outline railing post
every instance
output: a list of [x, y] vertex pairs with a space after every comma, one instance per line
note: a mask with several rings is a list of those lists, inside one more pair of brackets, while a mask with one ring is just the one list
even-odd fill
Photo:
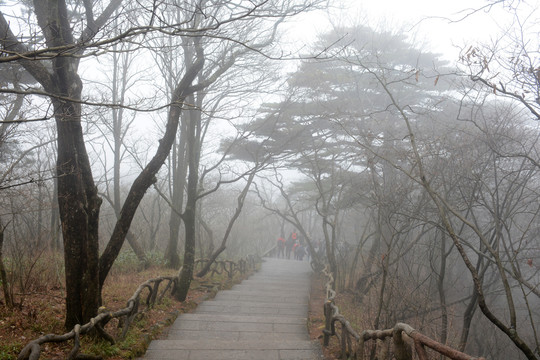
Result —
[[323, 344], [325, 347], [329, 345], [329, 340], [332, 333], [331, 329], [332, 317], [332, 302], [330, 301], [326, 301], [323, 308], [324, 309], [325, 323], [325, 328], [323, 332], [324, 335], [323, 340]]
[[358, 340], [357, 347], [357, 353], [356, 357], [360, 360], [364, 360], [365, 346], [365, 332], [366, 334], [365, 330], [360, 336], [360, 339]]
[[347, 339], [349, 335], [348, 334], [347, 328], [343, 326], [343, 323], [341, 327], [342, 332], [341, 337], [341, 348], [342, 354], [341, 358], [344, 360], [346, 360], [348, 359], [347, 350]]
[[419, 341], [416, 341], [415, 339], [414, 343], [415, 349], [418, 356], [419, 360], [428, 360], [428, 357], [423, 344]]
[[393, 336], [392, 334], [394, 345], [394, 355], [397, 360], [412, 360], [412, 350], [410, 346], [403, 338], [403, 331], [396, 326], [393, 330]]
[[387, 347], [385, 343], [384, 338], [379, 338], [377, 339], [376, 340], [376, 344], [375, 346], [377, 359], [382, 359], [380, 360], [387, 359], [388, 355]]

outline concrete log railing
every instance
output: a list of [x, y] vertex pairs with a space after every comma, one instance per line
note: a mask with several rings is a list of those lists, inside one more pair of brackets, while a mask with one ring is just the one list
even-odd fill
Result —
[[[116, 340], [122, 340], [126, 335], [136, 315], [153, 307], [156, 303], [160, 303], [163, 297], [168, 291], [173, 289], [178, 279], [176, 276], [165, 276], [148, 280], [143, 283], [137, 288], [132, 297], [128, 300], [125, 308], [115, 311], [108, 311], [104, 308], [100, 308], [99, 314], [84, 325], [77, 324], [70, 332], [61, 335], [53, 334], [47, 334], [29, 342], [21, 351], [18, 356], [17, 360], [35, 360], [39, 359], [41, 351], [41, 346], [46, 343], [55, 342], [62, 342], [74, 339], [74, 345], [67, 358], [68, 360], [80, 358], [91, 359], [99, 359], [90, 355], [83, 355], [79, 354], [80, 348], [80, 336], [91, 332], [95, 332], [100, 336], [113, 344], [115, 343], [114, 337], [107, 333], [104, 328], [113, 318], [118, 318], [120, 326], [122, 330]], [[244, 259], [241, 259], [235, 262], [227, 260], [217, 261], [212, 270], [212, 274], [226, 272], [229, 278], [232, 278], [237, 271], [244, 275], [247, 271], [255, 268], [258, 260], [258, 256], [248, 256]], [[144, 302], [146, 306], [142, 311], [140, 308], [142, 293], [147, 288], [148, 293]], [[196, 259], [195, 264], [203, 264], [209, 260], [201, 259]], [[166, 283], [165, 287], [160, 291], [160, 284]]]
[[407, 324], [397, 323], [392, 329], [378, 330], [365, 330], [360, 334], [354, 330], [347, 319], [339, 313], [339, 309], [334, 302], [336, 293], [332, 286], [334, 279], [327, 266], [323, 271], [327, 279], [326, 286], [326, 300], [324, 305], [325, 325], [323, 332], [323, 345], [328, 347], [331, 336], [336, 336], [340, 343], [342, 359], [357, 359], [362, 360], [366, 359], [366, 346], [369, 341], [373, 341], [378, 359], [388, 359], [388, 345], [385, 340], [392, 339], [393, 353], [395, 360], [413, 360], [413, 348], [419, 360], [429, 360], [426, 347], [453, 360], [486, 360], [482, 357], [478, 358], [468, 355], [436, 341], [422, 334]]
[[[236, 273], [244, 274], [248, 271], [255, 268], [256, 264], [260, 259], [256, 256], [250, 255], [245, 258], [236, 261], [228, 260], [216, 260], [213, 262], [209, 271], [211, 275], [227, 273], [228, 278], [232, 278]], [[199, 267], [204, 268], [206, 264], [211, 260], [207, 259], [196, 259], [195, 262], [195, 268]]]

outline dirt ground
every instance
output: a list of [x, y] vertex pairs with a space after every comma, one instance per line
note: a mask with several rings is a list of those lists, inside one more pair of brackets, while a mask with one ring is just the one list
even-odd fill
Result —
[[[165, 332], [179, 314], [193, 311], [199, 303], [214, 296], [218, 289], [228, 288], [242, 279], [239, 275], [232, 280], [225, 278], [198, 279], [194, 280], [186, 301], [181, 303], [170, 299], [157, 306], [142, 313], [137, 320], [137, 324], [131, 327], [125, 341], [112, 345], [104, 342], [96, 344], [83, 335], [81, 339], [81, 353], [99, 354], [109, 360], [118, 360], [132, 358], [143, 353], [151, 339], [158, 338]], [[22, 306], [17, 306], [13, 309], [7, 309], [0, 299], [0, 360], [14, 360], [25, 345], [32, 340], [49, 333], [60, 334], [65, 333], [63, 325], [65, 303], [63, 290], [57, 287], [49, 287], [24, 295], [24, 301]], [[126, 307], [126, 301], [133, 293], [140, 283], [152, 278], [163, 275], [163, 269], [156, 268], [143, 271], [138, 273], [114, 274], [104, 287], [103, 300], [105, 306], [112, 311]], [[58, 344], [54, 343], [47, 343], [42, 346], [40, 359], [65, 359], [73, 345], [71, 341]], [[114, 334], [120, 332], [115, 319], [105, 328], [109, 333]], [[17, 295], [16, 300], [20, 301], [22, 297]]]
[[[0, 303], [0, 360], [15, 360], [22, 347], [31, 340], [48, 333], [62, 334], [63, 330], [64, 295], [60, 288], [47, 288], [25, 296], [23, 306], [12, 310], [7, 309]], [[134, 337], [133, 341], [138, 349], [135, 349], [127, 343], [123, 345], [119, 344], [120, 350], [107, 354], [108, 350], [105, 345], [101, 344], [100, 353], [104, 353], [104, 357], [110, 360], [119, 360], [129, 358], [144, 350], [151, 339], [164, 336], [170, 325], [179, 314], [193, 311], [199, 303], [213, 296], [217, 288], [224, 288], [233, 285], [222, 279], [218, 279], [212, 284], [195, 282], [186, 302], [181, 303], [170, 301], [146, 312], [141, 316], [140, 327]], [[119, 274], [114, 276], [104, 290], [104, 303], [111, 309], [118, 309], [124, 307], [126, 299], [130, 297], [138, 284], [150, 278], [162, 275], [162, 269], [150, 269], [141, 273]], [[321, 277], [315, 274], [312, 277], [308, 326], [311, 339], [319, 341], [322, 346], [324, 324], [323, 305], [325, 301], [324, 283]], [[45, 344], [42, 348], [41, 359], [65, 359], [72, 346], [71, 342], [59, 344]], [[333, 338], [330, 347], [322, 349], [326, 360], [335, 360], [339, 352]], [[83, 350], [91, 350], [93, 345], [83, 345]], [[234, 279], [236, 283], [242, 279]], [[115, 324], [110, 324], [111, 329]]]

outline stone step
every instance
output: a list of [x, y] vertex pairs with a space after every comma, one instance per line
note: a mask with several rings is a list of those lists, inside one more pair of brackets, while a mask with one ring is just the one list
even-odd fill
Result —
[[217, 314], [191, 313], [186, 313], [179, 316], [173, 324], [172, 328], [184, 321], [220, 322], [227, 322], [232, 323], [239, 322], [244, 323], [248, 322], [259, 323], [286, 324], [305, 324], [306, 320], [305, 317], [281, 317], [257, 315]]
[[218, 331], [228, 331], [226, 330], [241, 332], [272, 332], [281, 333], [286, 340], [286, 334], [294, 332], [307, 332], [306, 319], [302, 322], [283, 324], [284, 323], [269, 322], [245, 322], [233, 321], [235, 322], [217, 321], [214, 322], [210, 321], [192, 320], [184, 319], [174, 325], [170, 330], [177, 330]]
[[305, 295], [281, 294], [272, 293], [270, 294], [265, 291], [251, 291], [229, 290], [219, 292], [215, 297], [214, 300], [245, 301], [254, 301], [262, 303], [275, 303], [298, 304], [307, 304], [309, 300], [309, 296]]
[[160, 340], [152, 342], [146, 354], [146, 359], [181, 360], [207, 360], [211, 359], [230, 360], [314, 360], [313, 354], [317, 351], [316, 345], [308, 341], [270, 341], [266, 340], [260, 341], [223, 341], [215, 340], [211, 341], [191, 340]]
[[265, 350], [202, 350], [183, 350], [148, 350], [145, 359], [168, 360], [256, 360], [306, 360], [323, 359], [318, 355], [314, 355], [316, 350], [277, 350], [273, 349]]
[[168, 339], [173, 340], [197, 340], [203, 338], [209, 340], [246, 341], [261, 341], [265, 340], [278, 341], [282, 341], [285, 334], [288, 340], [299, 341], [308, 341], [309, 337], [306, 331], [301, 332], [297, 331], [290, 331], [289, 324], [284, 327], [278, 332], [275, 331], [271, 332], [247, 330], [250, 328], [240, 328], [240, 331], [234, 331], [229, 328], [226, 330], [194, 330], [172, 329], [168, 331]]
[[257, 301], [245, 300], [211, 299], [213, 300], [207, 300], [199, 304], [198, 308], [202, 306], [228, 306], [239, 307], [243, 306], [255, 308], [261, 308], [272, 307], [278, 309], [306, 309], [308, 302], [300, 303], [271, 302], [261, 302]]
[[268, 295], [277, 294], [285, 294], [289, 295], [298, 296], [304, 295], [309, 292], [309, 288], [300, 286], [290, 286], [268, 285], [250, 285], [241, 283], [243, 284], [234, 285], [231, 290], [246, 292], [258, 292], [267, 293]]
[[232, 289], [218, 292], [214, 299], [205, 301], [198, 306], [194, 313], [180, 315], [168, 331], [166, 340], [153, 340], [150, 345], [144, 359], [179, 360], [207, 360], [211, 359], [230, 360], [307, 360], [322, 359], [320, 348], [317, 342], [310, 341], [307, 330], [307, 320], [311, 270], [308, 263], [276, 259], [268, 259], [263, 263], [260, 271]]
[[250, 315], [267, 315], [286, 316], [307, 317], [307, 305], [291, 304], [283, 304], [289, 306], [283, 306], [275, 304], [272, 306], [268, 306], [265, 304], [261, 304], [253, 302], [235, 302], [205, 301], [198, 306], [195, 313], [206, 313], [227, 314]]
[[277, 341], [273, 340], [251, 341], [224, 341], [226, 340], [208, 341], [205, 338], [197, 340], [158, 340], [152, 341], [148, 349], [149, 350], [181, 350], [185, 349], [194, 350], [307, 350], [314, 349], [315, 345], [309, 341], [299, 341], [281, 340]]

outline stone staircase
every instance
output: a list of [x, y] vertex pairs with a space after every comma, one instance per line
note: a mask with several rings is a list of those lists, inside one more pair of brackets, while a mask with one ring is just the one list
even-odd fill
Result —
[[304, 360], [322, 359], [319, 343], [310, 341], [307, 329], [307, 319], [311, 269], [307, 262], [268, 258], [263, 263], [260, 271], [229, 290], [220, 291], [213, 300], [209, 300], [200, 304], [194, 313], [180, 315], [169, 331], [167, 339], [152, 341], [143, 359], [207, 360], [211, 359], [234, 360]]

